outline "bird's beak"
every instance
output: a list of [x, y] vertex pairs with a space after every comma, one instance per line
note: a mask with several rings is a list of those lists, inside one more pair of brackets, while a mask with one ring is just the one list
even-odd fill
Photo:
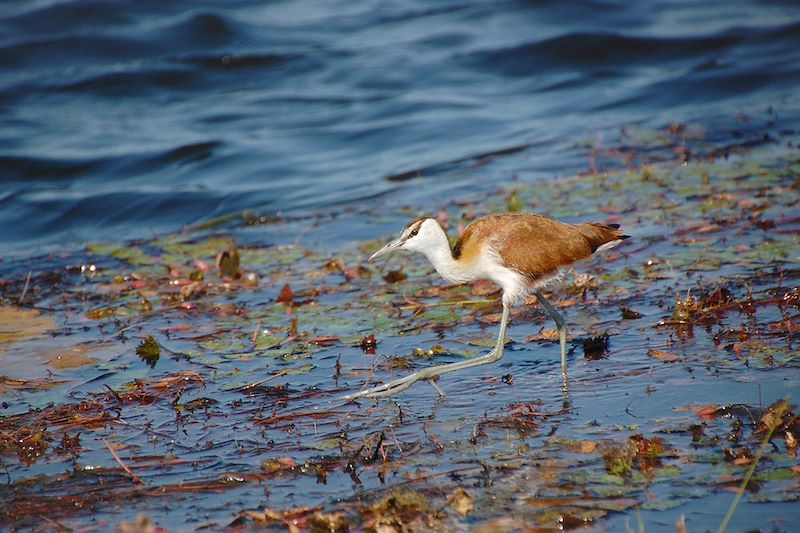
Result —
[[391, 242], [382, 247], [369, 257], [368, 261], [372, 262], [377, 258], [390, 253], [398, 249], [403, 245], [405, 241], [398, 239]]

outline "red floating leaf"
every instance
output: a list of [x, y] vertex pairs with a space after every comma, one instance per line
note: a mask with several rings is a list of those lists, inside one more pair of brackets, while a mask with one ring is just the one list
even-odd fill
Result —
[[340, 339], [338, 336], [320, 336], [322, 337], [317, 337], [311, 340], [310, 342], [317, 345], [326, 346], [338, 343]]
[[291, 288], [287, 282], [282, 288], [276, 300], [276, 303], [284, 303], [290, 305], [293, 301], [293, 293]]
[[360, 347], [365, 353], [370, 354], [375, 354], [377, 346], [377, 341], [374, 335], [370, 335], [363, 338], [360, 342]]
[[717, 417], [720, 411], [720, 407], [715, 405], [711, 405], [702, 408], [697, 411], [697, 416], [701, 418], [708, 419], [713, 419]]

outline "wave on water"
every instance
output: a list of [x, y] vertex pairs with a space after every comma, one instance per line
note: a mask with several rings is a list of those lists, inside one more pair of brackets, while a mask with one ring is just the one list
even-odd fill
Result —
[[703, 58], [736, 45], [743, 38], [736, 36], [720, 36], [668, 39], [650, 38], [609, 33], [575, 33], [519, 45], [509, 48], [471, 53], [465, 59], [465, 63], [476, 68], [503, 76], [527, 77], [542, 73], [579, 68], [597, 69], [628, 68], [657, 63], [683, 62], [695, 58]]
[[[795, 37], [800, 31], [800, 6], [792, 2], [608, 2], [604, 1], [487, 3], [476, 0], [446, 1], [435, 6], [419, 3], [342, 5], [310, 0], [269, 4], [246, 0], [214, 5], [199, 0], [180, 3], [20, 0], [0, 4], [0, 183], [3, 187], [0, 225], [19, 229], [0, 233], [0, 247], [23, 249], [64, 239], [53, 231], [53, 224], [69, 229], [77, 244], [95, 237], [112, 238], [109, 228], [125, 237], [170, 230], [227, 211], [307, 211], [376, 197], [385, 202], [413, 202], [423, 210], [455, 190], [478, 195], [513, 174], [537, 181], [586, 168], [583, 142], [633, 123], [656, 129], [676, 120], [717, 120], [742, 110], [781, 104], [797, 89], [800, 66]], [[462, 169], [479, 161], [481, 179]], [[433, 177], [423, 189], [415, 183]]]

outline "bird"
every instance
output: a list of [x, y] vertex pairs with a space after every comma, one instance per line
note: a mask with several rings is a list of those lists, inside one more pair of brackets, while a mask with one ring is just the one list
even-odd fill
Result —
[[368, 262], [396, 251], [416, 252], [424, 255], [443, 279], [451, 284], [463, 284], [481, 280], [490, 280], [502, 289], [502, 311], [498, 337], [494, 347], [488, 354], [468, 360], [424, 368], [402, 378], [346, 396], [345, 399], [389, 397], [405, 390], [418, 381], [428, 381], [441, 396], [445, 394], [432, 380], [443, 374], [494, 362], [502, 358], [510, 308], [525, 301], [529, 295], [534, 295], [554, 321], [558, 329], [560, 343], [562, 373], [566, 379], [567, 361], [567, 328], [565, 320], [541, 292], [542, 288], [559, 277], [576, 262], [619, 244], [630, 236], [623, 233], [618, 224], [588, 223], [569, 224], [541, 215], [529, 213], [498, 213], [484, 216], [473, 221], [464, 230], [452, 248], [446, 232], [434, 217], [421, 217], [413, 220], [404, 227], [399, 236], [372, 254]]

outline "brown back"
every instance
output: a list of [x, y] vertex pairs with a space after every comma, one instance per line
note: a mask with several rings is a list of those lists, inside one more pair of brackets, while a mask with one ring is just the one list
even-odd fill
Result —
[[587, 258], [602, 245], [626, 237], [615, 227], [593, 223], [586, 223], [574, 225], [561, 222], [540, 215], [524, 214], [497, 214], [481, 218], [467, 226], [453, 249], [453, 257], [461, 262], [472, 262], [477, 256], [481, 242], [489, 246], [500, 255], [505, 265], [519, 272], [532, 280], [555, 273], [559, 268], [567, 266], [576, 261]]

